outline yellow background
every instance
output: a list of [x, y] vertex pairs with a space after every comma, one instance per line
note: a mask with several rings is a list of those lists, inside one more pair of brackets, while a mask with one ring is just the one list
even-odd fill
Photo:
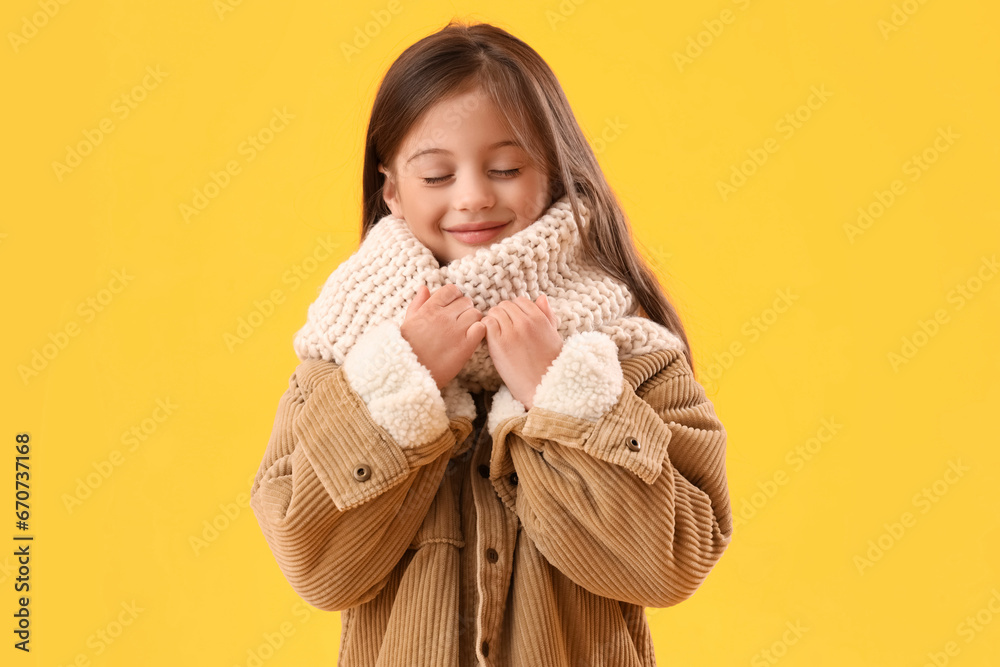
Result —
[[[625, 4], [592, 0], [476, 2], [370, 2], [106, 2], [11, 0], [2, 9], [3, 191], [0, 255], [4, 283], [3, 506], [13, 510], [14, 434], [31, 434], [31, 653], [13, 650], [14, 516], [5, 513], [0, 576], [4, 665], [253, 665], [335, 664], [340, 615], [306, 608], [283, 578], [246, 503], [284, 389], [297, 361], [290, 343], [321, 283], [357, 247], [363, 134], [380, 76], [402, 49], [457, 16], [496, 22], [530, 43], [552, 66], [691, 337], [697, 371], [729, 433], [727, 468], [737, 528], [730, 548], [696, 596], [675, 608], [647, 609], [661, 665], [891, 665], [1000, 665], [1000, 458], [995, 420], [1000, 399], [1000, 279], [990, 267], [1000, 248], [997, 7], [994, 3], [732, 1]], [[88, 140], [92, 150], [67, 172], [52, 166]], [[230, 160], [240, 169], [223, 188], [207, 187]], [[215, 194], [196, 216], [181, 213], [205, 189]], [[268, 138], [275, 109], [294, 116]], [[251, 134], [271, 140], [252, 156], [245, 143]], [[859, 227], [858, 207], [882, 214]], [[240, 323], [254, 323], [235, 344]]]

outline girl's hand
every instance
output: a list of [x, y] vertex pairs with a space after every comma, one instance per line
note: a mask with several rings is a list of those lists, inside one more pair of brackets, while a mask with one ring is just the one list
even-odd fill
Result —
[[523, 404], [527, 410], [531, 408], [536, 388], [552, 363], [561, 352], [563, 341], [557, 329], [558, 322], [550, 309], [546, 296], [542, 293], [534, 303], [526, 297], [501, 302], [489, 310], [482, 320], [486, 327], [486, 335], [489, 352], [495, 367], [514, 398]]
[[421, 364], [429, 370], [439, 389], [443, 389], [461, 370], [486, 334], [486, 327], [481, 321], [483, 316], [474, 306], [472, 299], [464, 295], [455, 284], [446, 284], [431, 295], [427, 285], [419, 286], [416, 295], [409, 305], [400, 330], [402, 336], [410, 345]]

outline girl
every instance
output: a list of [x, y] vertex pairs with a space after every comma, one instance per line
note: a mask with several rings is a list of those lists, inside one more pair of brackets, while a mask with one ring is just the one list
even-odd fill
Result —
[[318, 609], [341, 611], [340, 666], [400, 665], [646, 666], [656, 664], [644, 607], [674, 606], [696, 592], [730, 543], [733, 529], [725, 469], [725, 430], [695, 376], [683, 326], [632, 243], [629, 227], [552, 71], [530, 46], [495, 26], [454, 22], [406, 49], [385, 74], [371, 112], [364, 163], [362, 243], [330, 276], [293, 343], [300, 362], [280, 400], [272, 433], [251, 490], [251, 506], [281, 570], [296, 593]]

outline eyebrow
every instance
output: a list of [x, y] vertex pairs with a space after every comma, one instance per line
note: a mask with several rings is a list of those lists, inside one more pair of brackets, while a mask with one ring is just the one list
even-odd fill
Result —
[[[418, 151], [408, 158], [407, 163], [420, 156], [426, 154], [442, 154], [451, 155], [451, 152], [442, 148], [429, 148]], [[521, 144], [512, 140], [503, 140], [487, 146], [488, 150], [494, 150], [501, 147], [510, 146], [521, 147]]]

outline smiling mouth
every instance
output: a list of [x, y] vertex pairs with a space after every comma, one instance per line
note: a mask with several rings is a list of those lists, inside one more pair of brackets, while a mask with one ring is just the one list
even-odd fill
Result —
[[494, 238], [511, 223], [507, 222], [495, 227], [473, 231], [459, 231], [445, 230], [450, 234], [460, 241], [467, 244], [479, 244], [487, 242]]

